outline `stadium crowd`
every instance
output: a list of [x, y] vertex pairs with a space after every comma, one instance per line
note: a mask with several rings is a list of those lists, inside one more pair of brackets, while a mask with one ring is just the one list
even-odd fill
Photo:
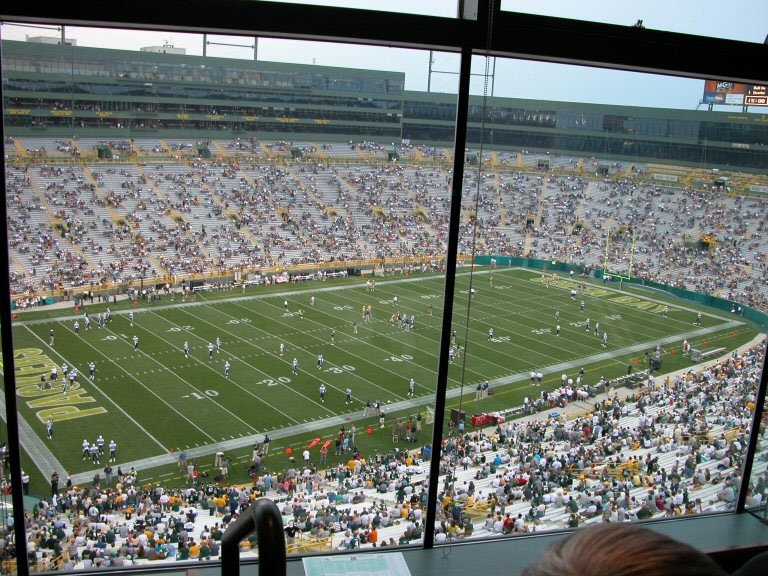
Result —
[[[252, 155], [263, 143], [249, 141], [223, 142], [220, 147], [228, 153], [205, 162], [188, 153], [196, 148], [189, 141], [170, 142], [166, 151], [178, 159], [170, 164], [62, 165], [9, 165], [7, 176], [13, 291], [21, 300], [39, 291], [161, 276], [170, 277], [210, 271], [222, 272], [271, 266], [401, 257], [442, 258], [448, 226], [450, 174], [438, 167], [406, 162], [385, 163], [372, 154], [383, 152], [374, 143], [350, 143], [352, 148], [371, 155], [370, 164], [254, 162]], [[560, 158], [561, 175], [538, 170], [485, 169], [478, 183], [477, 169], [466, 170], [459, 251], [470, 253], [475, 235], [478, 252], [566, 261], [602, 268], [609, 229], [608, 260], [613, 266], [628, 269], [631, 260], [633, 275], [723, 297], [768, 311], [768, 268], [764, 229], [767, 207], [765, 200], [648, 181], [642, 168], [616, 165], [614, 176], [597, 179], [576, 171], [577, 159]], [[397, 149], [406, 158], [444, 157], [444, 150], [404, 144]], [[155, 142], [104, 142], [115, 154], [159, 148]], [[307, 151], [333, 155], [346, 145], [306, 145]], [[279, 151], [293, 147], [289, 142], [264, 143], [263, 148]]]
[[[511, 535], [605, 522], [625, 522], [733, 509], [741, 480], [741, 467], [750, 428], [765, 342], [700, 369], [667, 377], [646, 388], [609, 393], [585, 403], [572, 394], [570, 401], [589, 410], [552, 412], [564, 391], [541, 392], [546, 404], [543, 412], [469, 432], [454, 428], [445, 435], [441, 455], [436, 526], [425, 526], [430, 448], [394, 450], [364, 458], [353, 444], [326, 468], [313, 464], [307, 452], [302, 467], [289, 459], [284, 470], [272, 464], [284, 454], [267, 456], [268, 444], [256, 444], [249, 468], [250, 485], [227, 484], [225, 477], [211, 478], [192, 473], [185, 487], [168, 488], [157, 484], [142, 484], [135, 471], [102, 480], [98, 475], [89, 486], [59, 485], [58, 478], [52, 478], [51, 496], [40, 500], [26, 516], [30, 562], [36, 570], [93, 568], [162, 561], [205, 560], [218, 557], [223, 531], [253, 499], [264, 496], [275, 500], [282, 513], [289, 552], [403, 545], [422, 538], [425, 530], [434, 530], [436, 543], [493, 535]], [[759, 506], [768, 495], [768, 445], [762, 420], [757, 455], [747, 494], [747, 506]], [[13, 543], [7, 532], [0, 540], [0, 554], [11, 555]], [[256, 544], [254, 537], [242, 542], [241, 553], [253, 554]]]

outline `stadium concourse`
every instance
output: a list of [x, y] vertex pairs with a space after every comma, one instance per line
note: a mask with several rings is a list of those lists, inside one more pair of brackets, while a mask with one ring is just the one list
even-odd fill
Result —
[[[567, 405], [560, 416], [538, 414], [466, 434], [452, 433], [445, 438], [441, 466], [438, 518], [434, 527], [423, 526], [429, 455], [421, 451], [391, 451], [371, 462], [351, 455], [348, 463], [324, 470], [297, 467], [278, 474], [254, 470], [252, 486], [221, 486], [201, 483], [185, 488], [166, 490], [157, 485], [134, 486], [129, 477], [85, 488], [68, 485], [38, 504], [28, 516], [30, 562], [36, 570], [73, 569], [209, 559], [219, 556], [221, 537], [230, 521], [256, 496], [272, 498], [282, 510], [289, 552], [403, 545], [421, 538], [425, 528], [435, 530], [437, 543], [489, 535], [510, 535], [556, 529], [598, 522], [625, 522], [734, 508], [765, 344], [763, 335], [729, 355], [674, 375], [641, 390], [603, 393], [588, 411], [580, 401]], [[758, 505], [767, 497], [768, 440], [760, 435], [746, 505]], [[255, 554], [253, 540], [242, 543], [243, 556]]]
[[[212, 159], [200, 160], [195, 141], [168, 142], [159, 140], [114, 141], [8, 138], [7, 196], [14, 299], [20, 308], [40, 303], [37, 293], [148, 278], [170, 279], [201, 272], [230, 273], [264, 267], [414, 257], [441, 262], [444, 253], [448, 222], [450, 177], [445, 150], [423, 146], [394, 146], [402, 161], [388, 163], [385, 148], [372, 143], [316, 144], [242, 140], [209, 142]], [[757, 193], [744, 196], [694, 180], [696, 172], [668, 166], [613, 163], [608, 174], [597, 175], [600, 161], [526, 152], [487, 152], [479, 187], [476, 170], [466, 169], [459, 252], [472, 252], [475, 202], [480, 191], [477, 218], [477, 253], [535, 257], [602, 268], [607, 259], [612, 268], [629, 272], [631, 256], [632, 275], [721, 297], [768, 311], [768, 244], [764, 233], [768, 202]], [[105, 164], [94, 157], [94, 145], [109, 145], [114, 159]], [[290, 149], [297, 149], [325, 162], [290, 161]], [[714, 239], [709, 250], [702, 250], [700, 238]], [[538, 169], [538, 162], [552, 163], [549, 173]], [[613, 231], [606, 254], [606, 236]]]

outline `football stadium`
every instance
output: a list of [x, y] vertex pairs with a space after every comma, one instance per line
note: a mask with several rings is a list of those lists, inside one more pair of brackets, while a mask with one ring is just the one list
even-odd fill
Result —
[[[424, 539], [433, 438], [441, 443], [434, 542], [549, 531], [605, 522], [631, 522], [735, 510], [741, 484], [749, 484], [746, 506], [765, 506], [768, 441], [758, 437], [750, 477], [744, 474], [768, 332], [766, 115], [518, 99], [470, 97], [455, 270], [447, 279], [456, 115], [456, 95], [406, 90], [404, 73], [2, 40], [6, 203], [16, 406], [31, 571], [68, 570], [217, 558], [224, 530], [256, 496], [271, 498], [284, 516], [288, 554], [409, 545]], [[437, 398], [443, 345], [448, 359], [444, 401]], [[240, 548], [245, 557], [256, 555], [255, 539]]]

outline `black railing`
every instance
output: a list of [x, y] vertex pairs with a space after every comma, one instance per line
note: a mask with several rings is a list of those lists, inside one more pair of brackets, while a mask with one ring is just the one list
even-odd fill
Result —
[[222, 575], [231, 576], [239, 576], [239, 545], [241, 541], [255, 531], [257, 538], [259, 561], [259, 574], [265, 576], [286, 576], [286, 553], [285, 540], [281, 515], [275, 503], [268, 499], [262, 498], [257, 500], [245, 510], [241, 516], [228, 527], [222, 538]]

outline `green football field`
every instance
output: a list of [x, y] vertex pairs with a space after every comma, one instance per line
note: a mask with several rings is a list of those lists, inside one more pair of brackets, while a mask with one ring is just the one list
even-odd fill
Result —
[[[142, 480], [182, 481], [173, 462], [181, 449], [208, 466], [218, 448], [245, 464], [254, 442], [269, 432], [274, 450], [266, 463], [275, 469], [287, 464], [284, 447], [300, 451], [315, 437], [330, 439], [341, 424], [355, 424], [361, 431], [373, 426], [374, 434], [358, 434], [360, 450], [388, 449], [393, 443], [363, 411], [366, 401], [381, 400], [388, 419], [421, 413], [433, 406], [443, 301], [443, 275], [396, 276], [377, 279], [375, 291], [366, 291], [365, 281], [357, 278], [199, 294], [195, 301], [123, 302], [112, 306], [112, 322], [102, 329], [96, 328], [96, 315], [105, 305], [88, 305], [92, 329], [85, 332], [82, 312], [66, 309], [20, 314], [14, 324], [17, 388], [25, 466], [40, 486], [53, 469], [69, 471], [78, 482], [86, 481], [107, 464], [104, 457], [98, 467], [80, 456], [83, 438], [93, 442], [99, 434], [118, 445], [118, 465], [140, 467]], [[475, 271], [468, 326], [469, 269], [459, 269], [453, 322], [460, 354], [450, 367], [448, 408], [461, 406], [467, 413], [512, 407], [531, 394], [527, 372], [538, 369], [545, 374], [545, 387], [556, 388], [563, 372], [574, 378], [582, 366], [588, 383], [625, 374], [628, 363], [644, 368], [644, 353], [664, 343], [663, 373], [693, 364], [680, 353], [684, 337], [697, 349], [732, 348], [750, 340], [757, 332], [747, 322], [678, 301], [666, 301], [655, 295], [630, 294], [594, 283], [573, 301], [569, 292], [577, 285], [562, 277], [556, 287], [543, 285], [541, 274], [525, 270], [494, 270]], [[66, 391], [39, 388], [40, 373], [49, 374], [52, 363], [77, 367], [79, 387]], [[488, 379], [496, 394], [480, 402], [474, 402], [474, 386]], [[415, 316], [410, 332], [389, 321], [396, 312]], [[599, 336], [584, 327], [587, 318], [600, 324]], [[364, 323], [361, 308], [372, 306], [372, 321]], [[45, 421], [53, 420], [53, 439], [46, 439]], [[555, 313], [559, 310], [561, 334], [555, 335]], [[415, 379], [415, 396], [408, 398], [409, 379]], [[88, 363], [97, 365], [94, 379], [88, 377]], [[325, 402], [320, 402], [320, 384], [327, 388]], [[352, 403], [345, 401], [345, 388], [352, 389]], [[696, 325], [696, 311], [703, 311], [701, 326]], [[603, 332], [609, 334], [606, 348], [600, 344]], [[293, 374], [292, 359], [298, 360], [298, 374]], [[55, 332], [55, 346], [49, 346], [51, 329]], [[76, 317], [81, 325], [77, 336], [73, 327]], [[130, 324], [128, 310], [134, 311], [135, 325]], [[189, 357], [184, 357], [185, 340], [190, 345]], [[313, 447], [313, 460], [317, 462], [319, 445]], [[225, 377], [225, 360], [230, 363], [229, 378]], [[428, 428], [419, 441], [428, 442]], [[134, 350], [133, 337], [138, 337], [138, 350]], [[318, 354], [325, 358], [318, 369]], [[217, 337], [222, 351], [214, 349]]]

